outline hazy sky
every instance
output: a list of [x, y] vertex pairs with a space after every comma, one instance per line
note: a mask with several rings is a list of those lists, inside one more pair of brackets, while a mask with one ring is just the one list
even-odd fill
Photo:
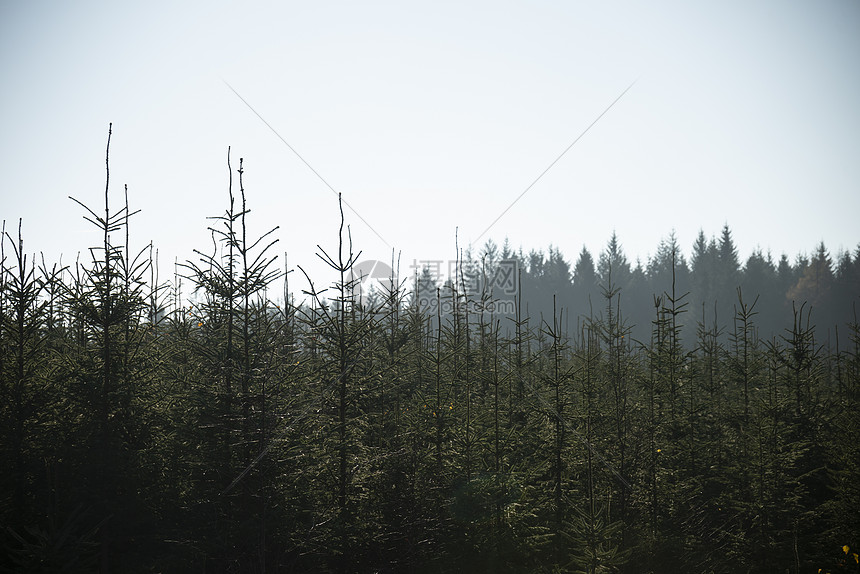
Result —
[[[259, 233], [280, 224], [278, 250], [317, 276], [316, 244], [335, 250], [338, 215], [335, 195], [226, 84], [232, 86], [372, 227], [384, 241], [347, 210], [355, 244], [369, 258], [390, 259], [390, 245], [402, 252], [402, 268], [416, 260], [447, 260], [454, 256], [455, 227], [462, 245], [491, 238], [528, 249], [557, 245], [572, 263], [584, 244], [596, 257], [615, 229], [629, 259], [646, 258], [674, 228], [687, 256], [699, 228], [714, 236], [727, 221], [744, 260], [756, 246], [793, 257], [823, 240], [832, 253], [857, 247], [860, 237], [860, 3], [855, 1], [689, 2], [373, 2], [197, 3], [3, 2], [0, 6], [0, 169], [3, 183], [0, 216], [13, 226], [23, 216], [26, 249], [68, 262], [99, 239], [69, 195], [99, 209], [104, 188], [104, 153], [108, 124], [112, 121], [111, 183], [118, 208], [127, 182], [132, 207], [143, 209], [131, 226], [133, 246], [154, 242], [161, 252], [162, 276], [170, 274], [174, 257], [184, 260], [209, 247], [206, 217], [221, 214], [227, 206], [227, 147], [232, 145], [234, 168], [243, 156], [252, 229]], [[635, 80], [635, 85], [481, 238], [481, 233]]]

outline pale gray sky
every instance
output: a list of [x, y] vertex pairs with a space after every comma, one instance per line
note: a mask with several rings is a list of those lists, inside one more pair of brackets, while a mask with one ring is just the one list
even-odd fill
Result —
[[[104, 188], [104, 150], [108, 123], [114, 122], [110, 175], [118, 207], [127, 182], [133, 208], [142, 208], [131, 230], [135, 246], [153, 240], [161, 252], [163, 277], [170, 273], [174, 256], [183, 260], [209, 245], [206, 216], [219, 215], [226, 206], [226, 149], [233, 147], [234, 166], [244, 156], [251, 221], [258, 233], [280, 224], [278, 251], [289, 251], [290, 261], [316, 270], [315, 246], [336, 247], [337, 210], [334, 194], [227, 88], [226, 81], [402, 255], [402, 261], [451, 259], [458, 225], [462, 245], [474, 240], [635, 79], [637, 83], [486, 235], [527, 249], [557, 245], [572, 262], [584, 244], [596, 257], [615, 229], [629, 258], [646, 257], [673, 228], [687, 255], [700, 227], [710, 236], [728, 222], [744, 259], [756, 246], [792, 257], [823, 240], [833, 254], [860, 242], [860, 3], [855, 1], [681, 2], [495, 2], [347, 2], [221, 3], [2, 2], [0, 10], [0, 167], [3, 184], [0, 215], [10, 226], [23, 216], [26, 248], [68, 262], [99, 239], [68, 194], [98, 208]], [[349, 211], [355, 244], [369, 257], [390, 258], [390, 249]]]

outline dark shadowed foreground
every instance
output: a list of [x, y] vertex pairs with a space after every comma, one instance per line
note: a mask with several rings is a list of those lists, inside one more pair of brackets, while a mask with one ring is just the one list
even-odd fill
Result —
[[719, 242], [700, 237], [689, 269], [671, 237], [646, 268], [631, 269], [614, 237], [596, 265], [584, 250], [572, 273], [560, 253], [520, 255], [488, 245], [480, 257], [465, 254], [453, 277], [438, 284], [430, 273], [381, 282], [368, 294], [346, 226], [334, 231], [338, 248], [320, 254], [338, 278], [325, 292], [308, 277], [289, 276], [289, 286], [305, 290], [302, 304], [270, 288], [282, 275], [271, 235], [250, 233], [240, 161], [223, 212], [212, 220], [213, 245], [203, 248], [165, 282], [151, 249], [130, 254], [128, 201], [117, 209], [106, 188], [105, 206], [84, 211], [97, 230], [90, 254], [64, 269], [27, 256], [18, 231], [7, 227], [0, 278], [0, 519], [3, 523], [0, 568], [12, 572], [785, 572], [856, 572], [860, 533], [860, 325], [853, 311], [860, 277], [860, 253], [840, 255], [835, 275], [823, 244], [813, 259], [777, 265], [758, 253], [741, 268], [727, 226]]

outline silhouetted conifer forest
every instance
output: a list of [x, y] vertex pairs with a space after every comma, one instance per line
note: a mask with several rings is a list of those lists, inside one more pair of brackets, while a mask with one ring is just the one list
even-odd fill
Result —
[[178, 270], [159, 270], [152, 247], [136, 254], [127, 247], [135, 225], [128, 197], [105, 185], [104, 205], [75, 207], [93, 224], [92, 247], [73, 264], [62, 267], [31, 255], [21, 223], [4, 223], [0, 296], [0, 521], [0, 570], [16, 572], [857, 572], [860, 542], [860, 326], [854, 309], [860, 295], [860, 250], [832, 257], [823, 244], [793, 261], [757, 251], [742, 261], [727, 225], [714, 239], [700, 233], [688, 262], [672, 233], [647, 262], [629, 262], [614, 234], [596, 259], [584, 248], [571, 266], [559, 250], [526, 253], [488, 242], [478, 254], [463, 250], [455, 275], [439, 281], [428, 268], [399, 273], [396, 257], [370, 290], [345, 224], [313, 242], [338, 247], [320, 253], [336, 278], [333, 285], [320, 286], [300, 271], [288, 274], [272, 230], [255, 230], [239, 162], [230, 166], [229, 192], [210, 216], [215, 246], [200, 246]]

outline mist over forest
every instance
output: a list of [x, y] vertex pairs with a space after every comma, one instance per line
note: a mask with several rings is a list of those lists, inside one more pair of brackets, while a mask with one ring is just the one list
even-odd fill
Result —
[[135, 228], [134, 198], [106, 180], [103, 205], [86, 205], [74, 198], [76, 213], [92, 223], [92, 246], [69, 265], [38, 257], [39, 237], [27, 237], [27, 223], [5, 213], [0, 276], [0, 510], [0, 570], [14, 572], [835, 572], [860, 572], [860, 323], [855, 312], [860, 290], [860, 249], [831, 253], [822, 241], [808, 254], [739, 253], [728, 224], [712, 236], [702, 230], [692, 246], [680, 246], [671, 230], [646, 261], [630, 261], [615, 233], [600, 253], [531, 250], [488, 241], [479, 249], [458, 249], [456, 261], [406, 263], [367, 261], [352, 242], [342, 207], [340, 228], [320, 229], [320, 257], [336, 280], [321, 285], [301, 268], [286, 269], [276, 231], [254, 227], [254, 193], [245, 191], [241, 160], [230, 165], [229, 193], [210, 207], [212, 244], [199, 246], [177, 268], [159, 269], [153, 246], [134, 253], [129, 240], [158, 231]]
[[[566, 331], [578, 331], [586, 322], [608, 314], [609, 293], [618, 313], [636, 341], [647, 343], [656, 314], [674, 298], [677, 318], [685, 344], [695, 345], [696, 329], [702, 326], [716, 330], [726, 341], [734, 329], [738, 310], [746, 305], [755, 313], [756, 336], [763, 341], [781, 337], [791, 328], [795, 310], [806, 307], [823, 342], [836, 346], [838, 330], [851, 321], [860, 291], [860, 243], [853, 253], [841, 250], [833, 257], [822, 241], [810, 253], [798, 253], [792, 260], [783, 252], [778, 258], [758, 248], [744, 258], [736, 247], [728, 223], [717, 236], [707, 236], [700, 230], [688, 261], [673, 232], [669, 232], [646, 261], [629, 261], [617, 234], [613, 233], [600, 253], [593, 256], [585, 247], [572, 259], [552, 245], [546, 250], [513, 249], [507, 239], [501, 247], [489, 239], [476, 254], [465, 249], [461, 263], [466, 282], [462, 285], [476, 301], [491, 294], [498, 315], [513, 314], [516, 305], [538, 325], [553, 316], [553, 306], [565, 316]], [[410, 287], [424, 298], [445, 281], [439, 281], [439, 263], [457, 266], [442, 261], [420, 267], [419, 283]], [[844, 336], [839, 345], [850, 344]], [[446, 280], [450, 289], [450, 272]]]

